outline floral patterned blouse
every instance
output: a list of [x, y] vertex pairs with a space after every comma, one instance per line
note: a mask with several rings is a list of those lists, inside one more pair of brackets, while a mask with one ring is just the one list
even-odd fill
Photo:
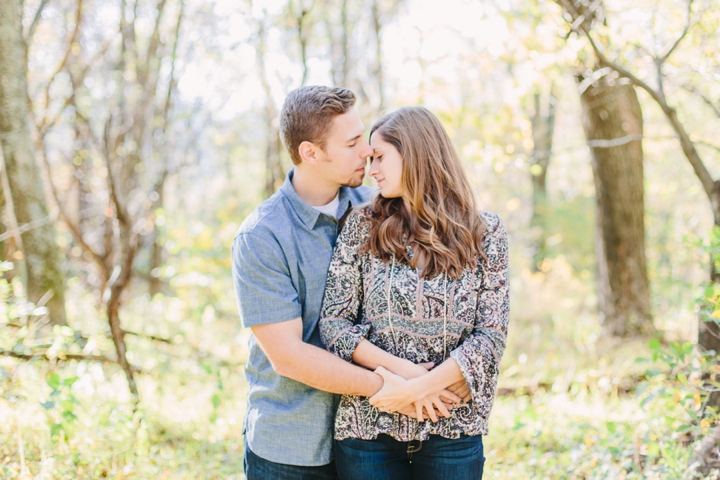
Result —
[[[369, 206], [350, 213], [336, 244], [329, 270], [319, 326], [322, 340], [329, 351], [350, 362], [356, 347], [364, 338], [387, 352], [415, 363], [434, 362], [438, 366], [448, 355], [457, 361], [473, 397], [467, 404], [454, 408], [450, 418], [440, 417], [436, 424], [428, 420], [421, 422], [400, 413], [383, 413], [371, 405], [367, 397], [346, 395], [341, 398], [335, 422], [335, 438], [339, 440], [350, 438], [373, 440], [380, 434], [387, 434], [399, 441], [426, 440], [429, 435], [440, 435], [447, 438], [458, 438], [460, 434], [473, 435], [487, 434], [488, 418], [493, 404], [497, 382], [499, 364], [505, 348], [509, 314], [508, 257], [507, 233], [499, 216], [481, 211], [487, 226], [483, 247], [488, 260], [479, 259], [475, 265], [468, 264], [457, 281], [441, 274], [427, 279], [419, 276], [419, 272], [406, 263], [385, 262], [369, 253], [360, 254], [359, 250], [369, 237]], [[408, 246], [408, 255], [412, 257], [412, 249]]]

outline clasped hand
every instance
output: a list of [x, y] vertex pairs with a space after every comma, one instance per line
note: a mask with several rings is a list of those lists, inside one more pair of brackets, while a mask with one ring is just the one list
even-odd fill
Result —
[[[439, 415], [446, 418], [451, 417], [450, 410], [470, 396], [465, 382], [434, 392], [430, 388], [430, 393], [426, 394], [427, 386], [422, 384], [420, 376], [428, 371], [422, 366], [411, 364], [414, 369], [402, 373], [406, 378], [391, 372], [381, 366], [374, 371], [383, 377], [384, 383], [380, 391], [370, 398], [370, 403], [382, 411], [402, 413], [420, 420], [429, 419], [436, 423]], [[462, 397], [452, 391], [463, 395]]]

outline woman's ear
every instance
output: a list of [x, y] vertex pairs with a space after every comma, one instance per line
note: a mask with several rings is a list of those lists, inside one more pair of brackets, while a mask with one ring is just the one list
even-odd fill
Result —
[[301, 156], [302, 161], [312, 164], [317, 164], [320, 160], [321, 151], [316, 145], [308, 141], [303, 141], [298, 147], [300, 158]]

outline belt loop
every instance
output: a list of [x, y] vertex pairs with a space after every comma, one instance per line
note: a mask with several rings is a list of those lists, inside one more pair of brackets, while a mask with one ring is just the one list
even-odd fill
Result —
[[[408, 442], [407, 454], [409, 463], [412, 463], [412, 454], [417, 452], [421, 450], [422, 448], [422, 440], [413, 440]], [[413, 442], [417, 441], [419, 445], [415, 446], [414, 447]]]

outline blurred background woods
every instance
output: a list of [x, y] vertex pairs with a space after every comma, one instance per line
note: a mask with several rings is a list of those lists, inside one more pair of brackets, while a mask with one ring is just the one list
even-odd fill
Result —
[[466, 165], [482, 208], [502, 215], [511, 234], [512, 323], [486, 449], [488, 478], [689, 478], [718, 476], [718, 366], [713, 351], [720, 351], [720, 189], [720, 143], [715, 132], [720, 124], [720, 6], [709, 0], [495, 0], [355, 0], [119, 0], [0, 0], [1, 273], [0, 284], [0, 475], [4, 478], [242, 478], [243, 365], [249, 331], [241, 330], [230, 275], [229, 247], [241, 220], [282, 183], [291, 163], [279, 140], [277, 116], [286, 92], [301, 85], [332, 84], [353, 89], [366, 127], [384, 113], [405, 105], [426, 105], [442, 119]]

